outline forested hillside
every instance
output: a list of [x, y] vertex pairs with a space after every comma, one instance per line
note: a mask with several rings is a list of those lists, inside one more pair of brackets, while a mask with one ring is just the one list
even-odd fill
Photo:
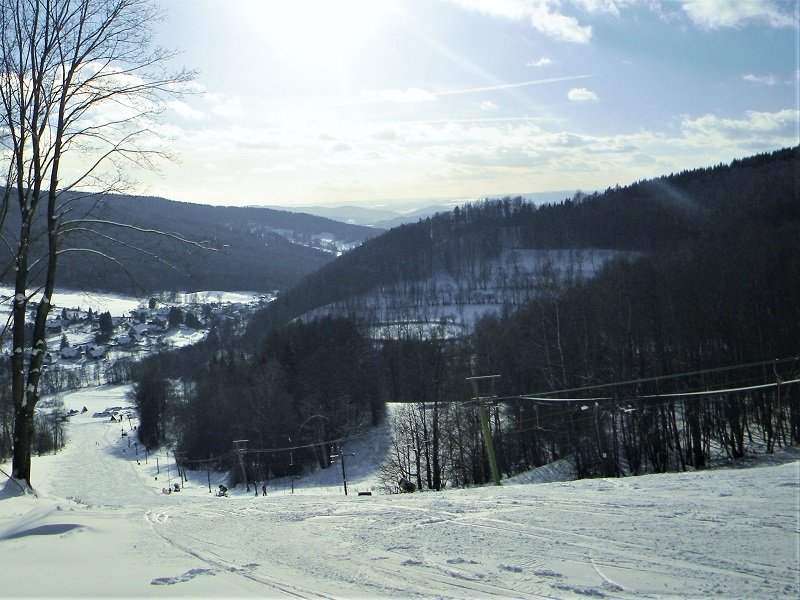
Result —
[[[100, 201], [76, 196], [64, 200], [65, 220], [74, 222], [64, 240], [59, 266], [59, 286], [67, 288], [142, 294], [161, 291], [230, 290], [270, 291], [287, 289], [301, 278], [329, 262], [338, 254], [377, 234], [379, 230], [340, 223], [325, 218], [262, 208], [221, 207], [171, 201], [159, 198], [110, 195]], [[206, 249], [152, 232], [173, 234], [194, 242], [200, 242]], [[6, 216], [5, 231], [17, 231], [14, 213]], [[7, 281], [11, 271], [5, 270], [3, 281]], [[0, 255], [0, 264], [7, 265], [4, 255]], [[112, 223], [133, 226], [121, 227]]]
[[579, 195], [555, 204], [534, 205], [519, 198], [508, 198], [467, 205], [422, 221], [392, 229], [305, 278], [268, 309], [256, 322], [281, 323], [317, 308], [339, 303], [339, 315], [362, 314], [368, 320], [381, 320], [369, 298], [379, 293], [385, 300], [409, 307], [409, 314], [419, 314], [427, 304], [479, 304], [518, 305], [539, 295], [540, 287], [572, 283], [595, 273], [608, 258], [667, 250], [685, 241], [708, 238], [777, 200], [793, 198], [799, 186], [797, 147], [709, 168], [689, 171], [589, 195]]
[[[184, 380], [162, 403], [162, 436], [172, 437], [190, 461], [216, 456], [224, 463], [235, 436], [259, 439], [264, 452], [247, 457], [253, 478], [264, 465], [258, 457], [269, 453], [272, 469], [298, 469], [297, 456], [323, 464], [326, 452], [381, 419], [383, 401], [407, 404], [391, 413], [392, 451], [384, 466], [388, 485], [402, 478], [431, 490], [492, 480], [475, 396], [489, 397], [489, 427], [502, 477], [557, 460], [568, 460], [578, 476], [623, 475], [696, 468], [800, 443], [800, 248], [799, 149], [794, 148], [705, 170], [684, 173], [538, 208], [511, 199], [477, 205], [392, 231], [343, 256], [294, 288], [284, 301], [252, 323], [244, 337], [222, 330], [205, 344], [143, 363], [136, 377], [139, 392], [154, 380]], [[288, 319], [337, 297], [445, 271], [457, 280], [474, 276], [481, 261], [509, 245], [544, 251], [575, 251], [600, 245], [621, 251], [590, 276], [546, 277], [525, 301], [488, 313], [469, 331], [452, 332], [447, 323], [416, 320], [376, 338], [374, 324], [355, 311], [351, 318]], [[491, 388], [472, 389], [467, 377], [493, 375]]]

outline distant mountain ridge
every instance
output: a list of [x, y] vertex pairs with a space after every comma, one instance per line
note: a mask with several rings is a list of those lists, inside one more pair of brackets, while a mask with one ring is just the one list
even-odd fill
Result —
[[[485, 199], [495, 199], [510, 196], [508, 195], [492, 195], [484, 197], [437, 199], [424, 200], [413, 203], [398, 201], [397, 204], [389, 203], [397, 208], [387, 208], [383, 206], [367, 207], [356, 205], [324, 206], [316, 205], [281, 206], [277, 205], [264, 205], [265, 208], [294, 212], [298, 212], [321, 216], [345, 223], [370, 226], [385, 229], [390, 229], [408, 223], [414, 223], [421, 219], [433, 216], [438, 213], [447, 213], [457, 206]], [[559, 201], [573, 196], [574, 191], [554, 191], [512, 194], [513, 197], [521, 197], [535, 204]]]
[[[84, 252], [66, 252], [59, 260], [58, 286], [65, 288], [139, 294], [157, 291], [236, 290], [269, 291], [286, 289], [345, 251], [380, 233], [378, 229], [346, 224], [317, 216], [259, 208], [211, 206], [143, 196], [109, 195], [96, 207], [95, 200], [73, 194], [62, 201], [69, 204], [69, 219], [87, 218], [130, 225], [142, 230], [154, 230], [171, 233], [213, 248], [207, 251], [162, 235], [147, 234], [128, 228], [94, 222], [86, 225], [97, 233], [77, 230], [64, 239], [64, 247], [82, 248]], [[13, 236], [18, 230], [18, 216], [11, 211], [7, 217], [3, 232], [11, 246], [15, 244]], [[8, 254], [0, 250], [0, 263], [8, 264]], [[7, 270], [4, 282], [10, 281], [11, 272]], [[114, 257], [117, 263], [102, 256]]]

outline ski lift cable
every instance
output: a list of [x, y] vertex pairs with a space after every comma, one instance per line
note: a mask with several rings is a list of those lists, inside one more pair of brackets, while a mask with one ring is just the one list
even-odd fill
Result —
[[800, 382], [800, 379], [791, 379], [753, 385], [710, 390], [705, 390], [682, 392], [650, 394], [630, 396], [626, 397], [607, 397], [553, 398], [523, 395], [498, 398], [495, 400], [503, 400], [514, 399], [529, 400], [538, 403], [546, 403], [551, 404], [579, 402], [587, 403], [613, 400], [619, 402], [630, 401], [640, 399], [649, 399], [686, 397], [707, 396], [761, 389], [773, 388], [777, 385], [786, 385]]
[[530, 400], [538, 402], [549, 403], [574, 402], [589, 402], [615, 400], [615, 397], [602, 397], [568, 398], [552, 398], [532, 396], [522, 395], [524, 396], [516, 396], [511, 398]]
[[[504, 401], [515, 400], [529, 400], [542, 403], [573, 402], [613, 401], [622, 402], [645, 398], [669, 397], [671, 394], [654, 394], [650, 396], [644, 395], [624, 395], [593, 397], [567, 398], [553, 398], [528, 394], [504, 396], [491, 396], [485, 399], [490, 400], [495, 403]], [[728, 385], [732, 385], [756, 380], [762, 380], [763, 377], [754, 378], [750, 377], [740, 378], [728, 381]], [[459, 403], [464, 406], [476, 403], [475, 399], [471, 399]], [[609, 387], [615, 385], [622, 385], [630, 382], [624, 382], [620, 384], [615, 383], [598, 385], [598, 387]], [[547, 393], [562, 393], [560, 390]], [[770, 383], [765, 385], [768, 387], [775, 384]], [[790, 382], [781, 380], [782, 384]]]
[[[537, 397], [550, 395], [583, 391], [643, 383], [647, 383], [700, 375], [771, 365], [775, 366], [781, 364], [792, 362], [796, 362], [800, 363], [800, 356], [790, 356], [792, 357], [781, 358], [723, 367], [712, 368], [688, 372], [649, 377], [595, 385], [556, 390], [537, 392], [528, 395]], [[520, 396], [508, 397], [510, 398], [516, 398]]]
[[530, 400], [537, 402], [548, 403], [573, 402], [588, 402], [614, 400], [618, 402], [623, 402], [641, 399], [663, 399], [683, 397], [710, 396], [728, 393], [774, 388], [777, 384], [781, 386], [800, 382], [800, 378], [796, 379], [782, 380], [754, 385], [724, 388], [720, 389], [683, 392], [651, 394], [631, 396], [629, 397], [599, 397], [577, 398], [549, 398], [526, 396], [519, 396], [514, 398]]
[[388, 427], [384, 426], [368, 432], [348, 436], [344, 436], [330, 440], [326, 440], [307, 444], [282, 447], [251, 449], [246, 449], [241, 452], [248, 454], [253, 454], [283, 452], [329, 445], [332, 444], [338, 444], [347, 441], [361, 438], [371, 436], [383, 431], [388, 431]]
[[716, 395], [720, 394], [769, 388], [774, 388], [776, 385], [781, 386], [800, 382], [800, 378], [789, 380], [780, 380], [777, 382], [734, 388], [675, 393], [659, 394], [637, 396], [640, 398], [654, 398], [679, 397]]

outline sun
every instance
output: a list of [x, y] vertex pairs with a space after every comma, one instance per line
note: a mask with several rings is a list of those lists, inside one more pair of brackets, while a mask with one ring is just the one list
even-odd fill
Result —
[[393, 3], [385, 0], [243, 0], [243, 15], [249, 22], [249, 26], [258, 31], [259, 38], [264, 45], [297, 68], [308, 68], [318, 65], [343, 67], [372, 41], [393, 10]]

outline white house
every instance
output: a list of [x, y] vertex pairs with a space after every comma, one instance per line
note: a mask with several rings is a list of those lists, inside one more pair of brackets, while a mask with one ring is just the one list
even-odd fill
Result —
[[121, 335], [115, 338], [115, 343], [119, 346], [128, 346], [133, 345], [134, 341], [133, 337], [126, 335]]
[[89, 358], [96, 359], [101, 358], [106, 355], [107, 351], [107, 347], [100, 345], [89, 345], [86, 350], [86, 354]]
[[83, 354], [83, 349], [79, 346], [74, 346], [61, 349], [61, 358], [69, 360], [74, 360], [82, 358]]

